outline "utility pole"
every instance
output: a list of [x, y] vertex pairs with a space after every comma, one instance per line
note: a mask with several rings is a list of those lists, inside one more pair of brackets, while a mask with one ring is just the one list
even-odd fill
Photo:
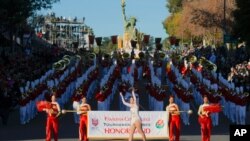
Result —
[[223, 22], [224, 26], [223, 24], [224, 28], [224, 34], [228, 33], [227, 32], [226, 27], [226, 0], [224, 0], [224, 18]]
[[223, 10], [224, 8], [224, 13], [223, 26], [223, 31], [224, 29], [223, 34], [223, 41], [225, 45], [226, 41], [227, 43], [229, 39], [228, 38], [226, 26], [226, 0], [224, 0], [224, 6]]

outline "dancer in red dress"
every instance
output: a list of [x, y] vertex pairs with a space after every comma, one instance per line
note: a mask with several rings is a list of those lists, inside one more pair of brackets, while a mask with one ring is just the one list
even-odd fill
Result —
[[203, 102], [205, 102], [201, 105], [200, 106], [198, 112], [199, 118], [199, 122], [201, 126], [201, 133], [202, 141], [210, 141], [211, 132], [212, 124], [211, 118], [210, 116], [210, 112], [205, 110], [204, 109], [205, 106], [209, 106], [209, 101], [207, 96], [204, 96], [203, 98]]
[[166, 108], [166, 110], [169, 114], [169, 141], [179, 141], [180, 139], [180, 116], [179, 109], [178, 105], [174, 103], [174, 98], [175, 97], [171, 96], [169, 98], [169, 104]]
[[51, 131], [52, 131], [54, 136], [54, 140], [57, 141], [58, 139], [58, 116], [60, 115], [60, 111], [61, 111], [59, 104], [56, 101], [56, 97], [57, 96], [53, 95], [52, 94], [51, 101], [49, 108], [44, 108], [43, 111], [46, 111], [47, 115], [46, 132], [46, 141], [50, 141], [51, 139]]
[[79, 140], [82, 141], [88, 141], [87, 134], [87, 120], [88, 122], [87, 115], [87, 111], [90, 111], [91, 109], [90, 105], [86, 103], [86, 97], [83, 97], [82, 100], [82, 102], [79, 107], [77, 111], [79, 112], [77, 112], [80, 116], [79, 132]]

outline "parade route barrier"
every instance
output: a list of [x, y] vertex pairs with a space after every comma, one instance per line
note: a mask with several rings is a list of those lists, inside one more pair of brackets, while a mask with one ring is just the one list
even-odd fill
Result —
[[[131, 115], [129, 111], [89, 111], [88, 114], [88, 138], [91, 139], [95, 140], [108, 139], [127, 139], [129, 136], [130, 123], [131, 119]], [[147, 139], [167, 139], [169, 138], [169, 134], [168, 121], [169, 120], [167, 112], [161, 111], [140, 111], [139, 114], [141, 118], [142, 123], [142, 127]], [[136, 139], [140, 139], [141, 135], [135, 131], [134, 138]]]

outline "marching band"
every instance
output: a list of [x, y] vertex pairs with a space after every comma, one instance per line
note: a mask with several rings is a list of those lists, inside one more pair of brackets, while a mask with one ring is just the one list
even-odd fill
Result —
[[[55, 114], [45, 110], [48, 114], [47, 127], [54, 126], [55, 140], [57, 139], [57, 117], [60, 112], [60, 107], [63, 107], [71, 97], [74, 111], [74, 122], [80, 124], [79, 129], [79, 140], [87, 140], [86, 132], [87, 116], [87, 112], [91, 110], [90, 105], [86, 104], [86, 99], [90, 100], [95, 99], [97, 102], [97, 110], [110, 110], [111, 105], [114, 101], [117, 90], [124, 98], [124, 103], [132, 96], [129, 88], [133, 87], [137, 87], [138, 82], [142, 80], [146, 82], [144, 88], [149, 100], [148, 109], [154, 111], [160, 111], [164, 110], [164, 105], [168, 103], [166, 110], [170, 115], [170, 122], [169, 126], [170, 130], [169, 137], [170, 141], [178, 141], [180, 138], [180, 128], [181, 120], [184, 125], [190, 125], [189, 118], [191, 113], [178, 111], [189, 111], [192, 105], [201, 105], [198, 110], [199, 122], [201, 125], [201, 135], [203, 141], [210, 141], [211, 127], [219, 125], [219, 112], [208, 112], [203, 109], [204, 106], [209, 106], [208, 101], [213, 104], [219, 104], [223, 107], [222, 111], [228, 119], [237, 124], [245, 125], [246, 115], [246, 105], [249, 100], [249, 95], [245, 93], [242, 87], [235, 87], [234, 82], [229, 82], [222, 77], [220, 73], [217, 74], [214, 70], [208, 70], [199, 63], [193, 62], [186, 58], [180, 59], [180, 56], [162, 57], [147, 60], [140, 54], [138, 59], [130, 58], [128, 53], [117, 53], [117, 58], [103, 57], [100, 62], [100, 66], [96, 63], [97, 59], [90, 59], [95, 63], [90, 63], [86, 69], [83, 69], [83, 60], [79, 58], [69, 66], [59, 71], [54, 68], [50, 70], [40, 79], [33, 82], [27, 82], [26, 87], [19, 87], [22, 93], [22, 97], [20, 101], [20, 124], [26, 124], [37, 114], [36, 103], [45, 99], [49, 100], [52, 95], [52, 104], [55, 103], [55, 97], [57, 97], [58, 104], [54, 110]], [[119, 101], [120, 106], [120, 110], [130, 110], [124, 106], [121, 98]], [[135, 94], [136, 103], [140, 106], [140, 94]], [[46, 139], [50, 141], [50, 131], [46, 130], [47, 135]], [[54, 89], [54, 95], [50, 94], [52, 89]], [[169, 96], [169, 103], [165, 100]], [[163, 88], [167, 85], [167, 89]], [[172, 131], [175, 127], [175, 132]]]

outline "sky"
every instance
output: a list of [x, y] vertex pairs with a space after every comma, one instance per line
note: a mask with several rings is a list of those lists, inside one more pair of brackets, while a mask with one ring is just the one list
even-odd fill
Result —
[[[68, 18], [70, 17], [73, 18], [76, 16], [79, 20], [85, 17], [85, 24], [93, 28], [95, 36], [99, 36], [106, 37], [114, 35], [123, 35], [123, 21], [121, 4], [121, 0], [60, 0], [60, 2], [53, 4], [53, 8], [45, 11], [45, 10], [38, 12], [41, 14], [46, 14], [50, 12], [55, 12], [57, 16], [62, 16]], [[162, 23], [167, 16], [170, 16], [166, 7], [166, 0], [126, 0], [126, 13], [127, 17], [134, 16], [136, 17], [138, 21], [136, 27], [142, 32], [150, 35], [156, 37], [160, 37], [164, 38], [168, 36], [167, 35], [163, 27]]]

